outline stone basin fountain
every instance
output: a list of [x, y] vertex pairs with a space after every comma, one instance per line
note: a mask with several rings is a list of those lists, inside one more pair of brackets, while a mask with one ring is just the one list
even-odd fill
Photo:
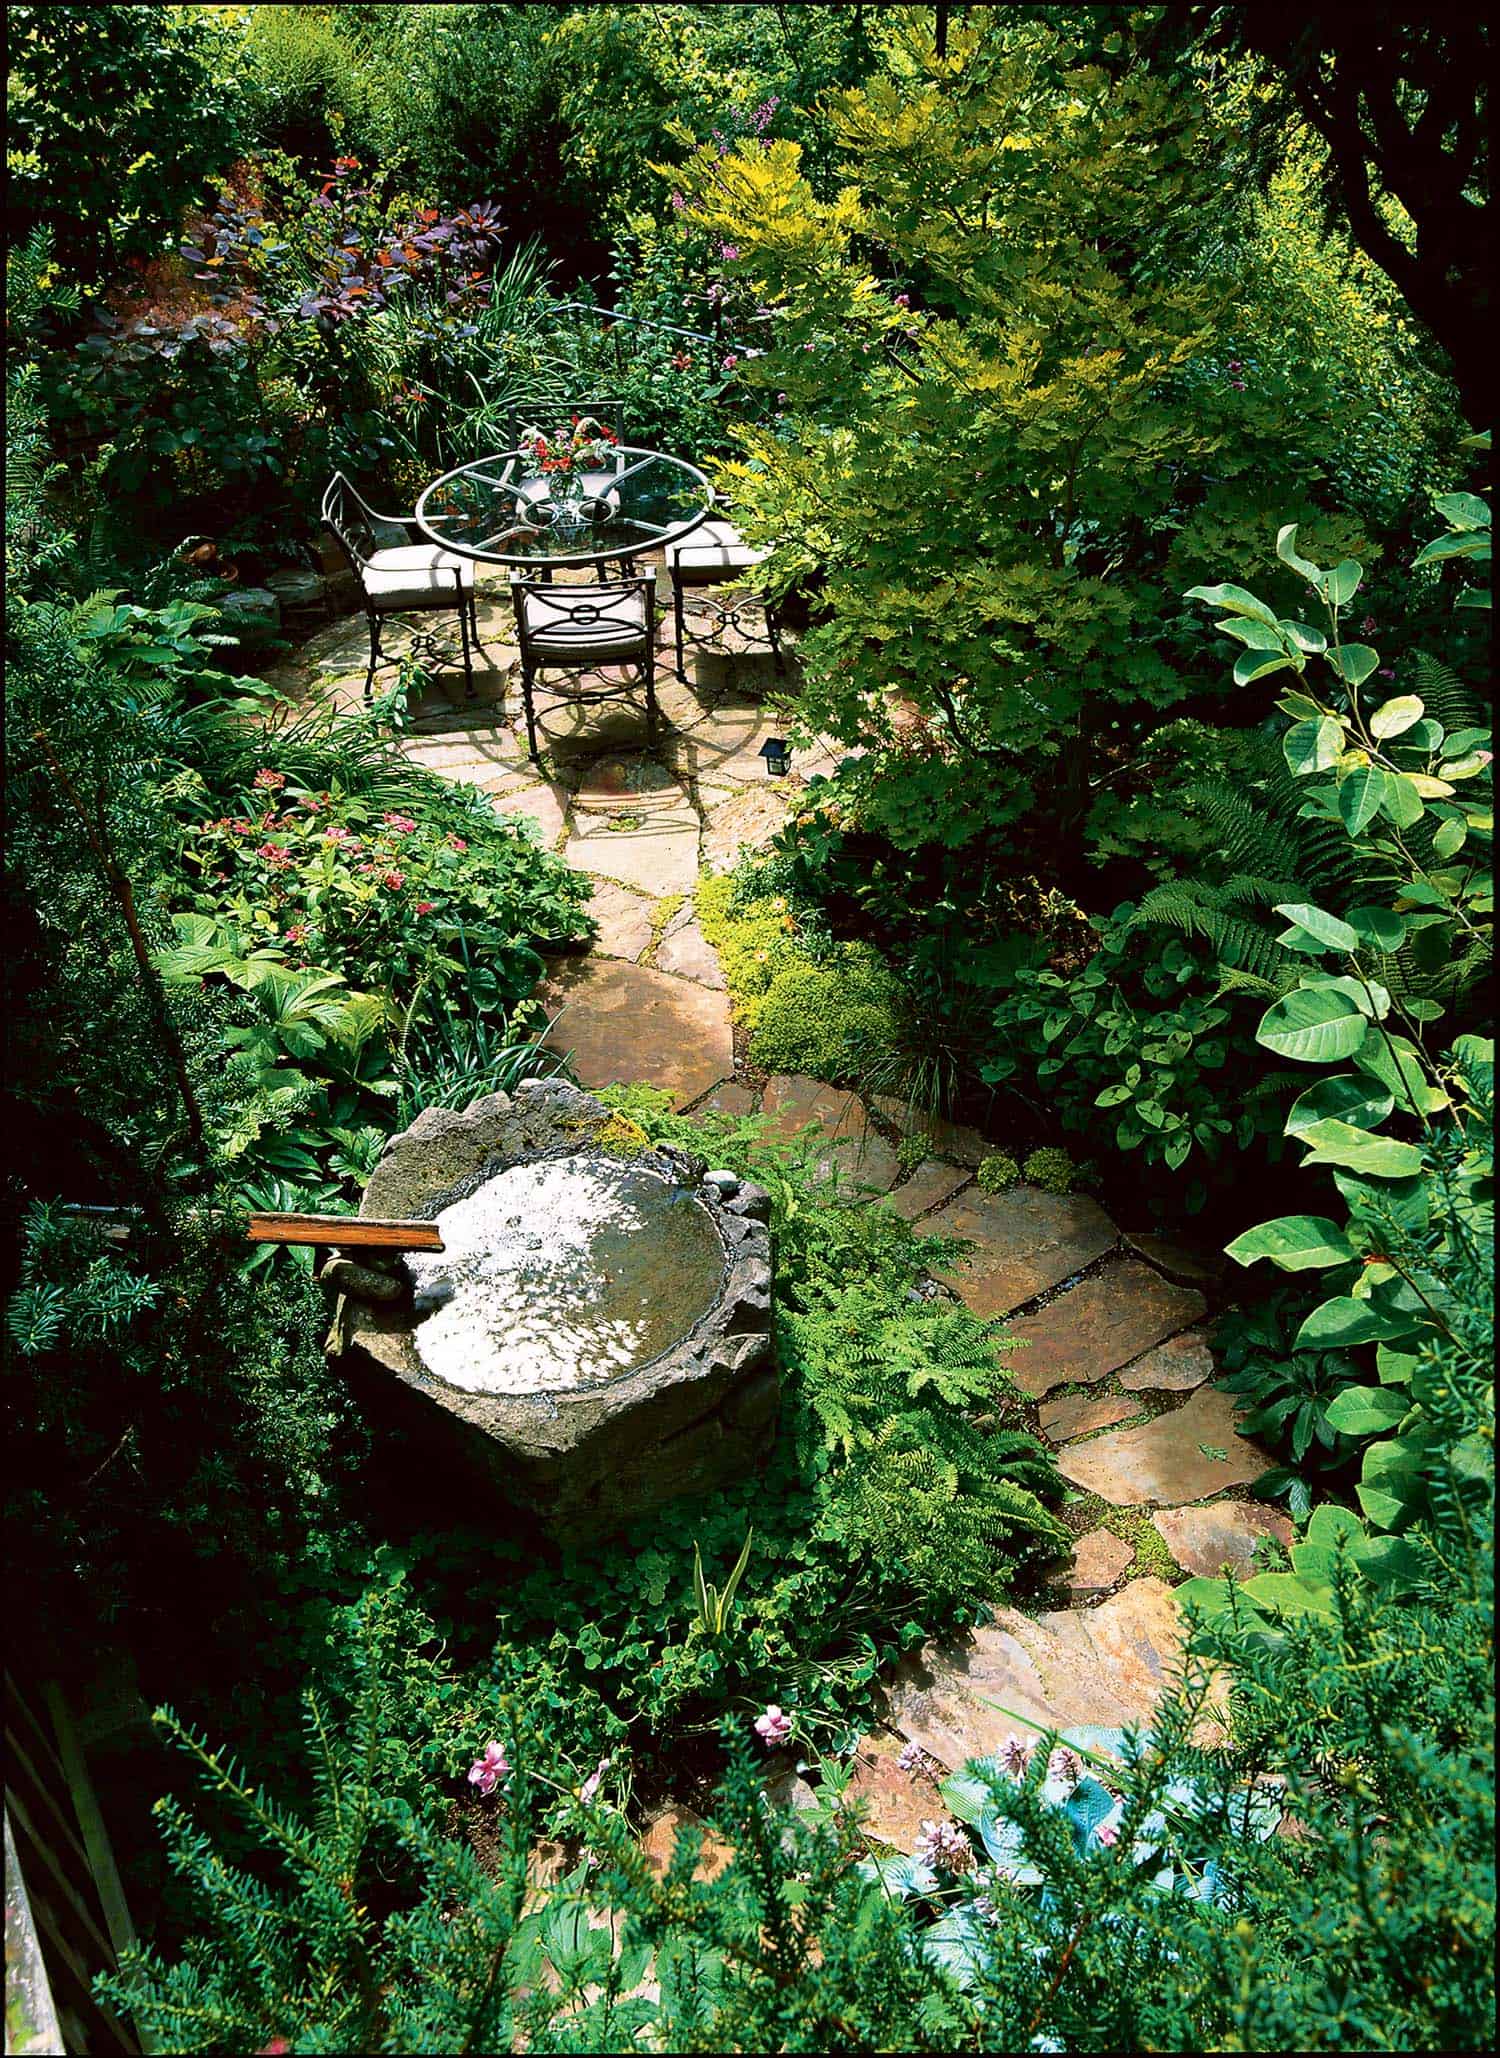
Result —
[[376, 1413], [398, 1424], [432, 1459], [566, 1538], [610, 1529], [679, 1495], [704, 1492], [741, 1478], [770, 1444], [779, 1394], [771, 1347], [769, 1200], [763, 1190], [677, 1150], [652, 1149], [637, 1127], [563, 1081], [533, 1081], [460, 1110], [429, 1109], [387, 1145], [363, 1195], [362, 1215], [436, 1220], [445, 1251], [406, 1254], [389, 1280], [343, 1264], [334, 1276], [345, 1287], [338, 1363]]

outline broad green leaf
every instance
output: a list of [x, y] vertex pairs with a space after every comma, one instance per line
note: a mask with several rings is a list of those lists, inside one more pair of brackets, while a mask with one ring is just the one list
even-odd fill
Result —
[[1430, 563], [1462, 558], [1486, 561], [1491, 555], [1491, 541], [1488, 532], [1462, 532], [1438, 538], [1426, 545], [1412, 561], [1414, 569]]
[[1486, 502], [1474, 495], [1464, 492], [1454, 492], [1435, 496], [1433, 504], [1437, 511], [1454, 527], [1462, 531], [1487, 530], [1491, 527], [1491, 510]]
[[1356, 1494], [1369, 1522], [1380, 1528], [1389, 1528], [1406, 1512], [1405, 1503], [1385, 1490], [1361, 1483], [1356, 1488]]
[[1250, 649], [1284, 651], [1282, 638], [1277, 628], [1255, 619], [1236, 619], [1229, 617], [1214, 623], [1217, 629], [1241, 642]]
[[1352, 642], [1330, 650], [1327, 654], [1328, 662], [1349, 685], [1357, 687], [1375, 671], [1379, 663], [1379, 655], [1372, 647]]
[[1310, 973], [1298, 981], [1300, 989], [1337, 992], [1346, 995], [1360, 1011], [1373, 1019], [1383, 1021], [1389, 1012], [1390, 996], [1384, 985], [1377, 981], [1346, 974]]
[[1422, 773], [1406, 773], [1402, 775], [1420, 797], [1424, 799], [1443, 798], [1452, 794], [1453, 788], [1445, 779]]
[[1353, 1386], [1345, 1389], [1333, 1398], [1325, 1412], [1328, 1423], [1342, 1434], [1360, 1437], [1384, 1433], [1394, 1428], [1410, 1410], [1410, 1402], [1407, 1396], [1384, 1387]]
[[1479, 775], [1491, 761], [1492, 753], [1487, 750], [1473, 750], [1458, 758], [1450, 760], [1445, 758], [1443, 765], [1443, 776], [1449, 780], [1461, 781]]
[[1340, 1074], [1320, 1081], [1297, 1099], [1287, 1117], [1284, 1134], [1295, 1138], [1323, 1119], [1340, 1120], [1362, 1130], [1373, 1129], [1391, 1113], [1394, 1105], [1393, 1095], [1381, 1086], [1352, 1074]]
[[1371, 715], [1369, 724], [1372, 735], [1383, 740], [1403, 734], [1423, 718], [1425, 710], [1423, 701], [1416, 695], [1404, 695], [1388, 700]]
[[1309, 654], [1323, 654], [1327, 648], [1327, 639], [1320, 631], [1299, 621], [1282, 621], [1279, 626], [1283, 634], [1289, 636], [1299, 649]]
[[1463, 846], [1467, 838], [1467, 823], [1461, 818], [1449, 818], [1440, 824], [1434, 835], [1433, 844], [1434, 853], [1440, 858], [1446, 859], [1455, 855]]
[[1328, 573], [1323, 582], [1323, 592], [1333, 605], [1342, 607], [1348, 604], [1358, 591], [1363, 575], [1361, 564], [1352, 560], [1344, 560]]
[[1378, 907], [1362, 905], [1349, 910], [1347, 919], [1362, 941], [1386, 954], [1397, 950], [1406, 940], [1407, 926], [1403, 918], [1392, 910]]
[[1345, 994], [1334, 991], [1298, 989], [1273, 1005], [1262, 1018], [1255, 1040], [1278, 1055], [1297, 1062], [1326, 1063], [1350, 1056], [1363, 1044], [1368, 1025], [1364, 1016]]
[[1260, 1573], [1242, 1583], [1242, 1593], [1259, 1606], [1287, 1614], [1312, 1612], [1331, 1616], [1335, 1611], [1331, 1589], [1321, 1583], [1315, 1584], [1292, 1573]]
[[1326, 947], [1352, 953], [1358, 948], [1359, 936], [1349, 924], [1310, 904], [1295, 903], [1291, 904], [1277, 904], [1274, 911], [1283, 916], [1292, 924]]
[[1362, 1534], [1362, 1525], [1352, 1511], [1335, 1503], [1327, 1502], [1319, 1506], [1310, 1519], [1306, 1531], [1307, 1540], [1315, 1546], [1332, 1549], [1339, 1538], [1356, 1539]]
[[1383, 1386], [1408, 1386], [1412, 1377], [1422, 1362], [1416, 1353], [1398, 1351], [1388, 1344], [1381, 1343], [1376, 1347], [1377, 1372]]
[[1345, 778], [1338, 788], [1338, 804], [1340, 816], [1351, 835], [1358, 835], [1380, 810], [1385, 794], [1387, 781], [1385, 771], [1377, 765], [1365, 764], [1358, 767]]
[[1226, 1254], [1244, 1266], [1265, 1257], [1281, 1269], [1290, 1272], [1325, 1268], [1353, 1260], [1357, 1254], [1344, 1229], [1327, 1217], [1294, 1214], [1265, 1222], [1242, 1234], [1226, 1247]]
[[1287, 524], [1278, 531], [1276, 549], [1278, 558], [1311, 584], [1317, 584], [1324, 576], [1320, 567], [1298, 554], [1295, 548], [1298, 524]]
[[1331, 768], [1343, 749], [1344, 737], [1343, 725], [1333, 717], [1323, 716], [1315, 720], [1298, 721], [1288, 730], [1283, 740], [1283, 752], [1290, 770], [1299, 776]]
[[1387, 775], [1382, 804], [1383, 812], [1400, 828], [1409, 827], [1422, 817], [1425, 810], [1424, 803], [1413, 782], [1412, 774], [1394, 772]]
[[1185, 597], [1204, 600], [1211, 605], [1261, 622], [1275, 628], [1278, 619], [1272, 610], [1255, 596], [1239, 586], [1227, 583], [1211, 586], [1196, 586], [1187, 590]]
[[[1323, 1302], [1311, 1311], [1300, 1326], [1293, 1343], [1294, 1350], [1325, 1350], [1353, 1348], [1358, 1345], [1412, 1334], [1419, 1325], [1414, 1318], [1384, 1314], [1371, 1303], [1340, 1295]], [[1402, 1413], [1408, 1404], [1402, 1399]]]
[[1237, 660], [1233, 669], [1233, 678], [1236, 683], [1245, 684], [1290, 666], [1293, 662], [1283, 651], [1255, 650], [1245, 650]]
[[1397, 1179], [1415, 1176], [1421, 1169], [1423, 1161], [1419, 1147], [1392, 1139], [1373, 1136], [1347, 1122], [1330, 1117], [1313, 1123], [1299, 1133], [1299, 1140], [1313, 1152], [1303, 1164], [1320, 1163], [1343, 1166], [1371, 1178]]

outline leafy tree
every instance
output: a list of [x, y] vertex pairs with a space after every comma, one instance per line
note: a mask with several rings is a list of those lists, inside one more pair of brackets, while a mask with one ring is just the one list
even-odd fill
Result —
[[1332, 415], [1315, 366], [1300, 381], [1245, 377], [1236, 336], [1238, 282], [1228, 261], [1203, 261], [1204, 220], [1235, 211], [1219, 158], [1221, 121], [1201, 83], [1185, 88], [1128, 61], [1106, 68], [1068, 28], [985, 10], [953, 27], [946, 61], [906, 22], [889, 32], [889, 75], [836, 99], [831, 117], [846, 171], [836, 197], [818, 198], [789, 143], [700, 152], [675, 177], [691, 202], [683, 222], [717, 235], [734, 255], [727, 268], [776, 312], [775, 347], [741, 375], [786, 395], [782, 429], [743, 431], [746, 458], [726, 478], [749, 531], [777, 547], [767, 588], [814, 585], [813, 628], [805, 640], [807, 719], [851, 742], [892, 750], [913, 714], [931, 720], [931, 749], [906, 749], [888, 799], [894, 841], [963, 843], [1027, 807], [1039, 791], [1065, 829], [1081, 819], [1100, 770], [1186, 692], [1162, 564], [1220, 562], [1225, 535], [1250, 536], [1264, 515], [1266, 488], [1297, 446], [1313, 530], [1327, 510], [1316, 453]]
[[1415, 313], [1449, 353], [1471, 421], [1488, 422], [1495, 398], [1494, 353], [1487, 339], [1492, 289], [1487, 215], [1489, 27], [1481, 11], [1417, 10], [1385, 1], [1354, 13], [1338, 7], [1267, 5], [1162, 10], [1154, 35], [1169, 44], [1200, 38], [1208, 50], [1250, 55], [1282, 92], [1261, 103], [1257, 127], [1268, 142], [1284, 133], [1287, 97], [1327, 147], [1327, 190], [1358, 244], [1394, 281]]
[[199, 196], [206, 179], [234, 159], [238, 133], [236, 81], [230, 42], [203, 9], [163, 5], [89, 6], [61, 5], [11, 7], [7, 17], [10, 205], [21, 232], [40, 225], [53, 231], [58, 259], [97, 279], [129, 254], [154, 255], [179, 225], [183, 209]]

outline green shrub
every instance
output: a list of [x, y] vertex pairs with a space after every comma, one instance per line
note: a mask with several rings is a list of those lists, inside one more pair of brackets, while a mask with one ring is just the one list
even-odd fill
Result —
[[929, 1150], [925, 1137], [914, 1130], [902, 1136], [896, 1146], [896, 1159], [899, 1170], [904, 1174], [910, 1174], [923, 1162]]
[[758, 1007], [750, 1048], [751, 1061], [771, 1071], [809, 1073], [822, 1078], [846, 1080], [899, 1037], [901, 1024], [896, 983], [877, 953], [865, 946], [842, 946], [830, 963], [795, 963], [776, 972]]
[[989, 1155], [981, 1163], [977, 1172], [977, 1182], [986, 1192], [1002, 1192], [1017, 1184], [1021, 1178], [1021, 1167], [1012, 1155], [1001, 1152]]
[[1030, 1153], [1024, 1161], [1023, 1174], [1029, 1183], [1056, 1194], [1065, 1194], [1070, 1190], [1075, 1174], [1073, 1163], [1065, 1151], [1054, 1148], [1042, 1148]]

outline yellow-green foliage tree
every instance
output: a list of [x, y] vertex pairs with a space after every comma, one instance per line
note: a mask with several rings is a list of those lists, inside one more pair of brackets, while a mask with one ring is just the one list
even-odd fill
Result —
[[891, 748], [914, 709], [926, 722], [876, 807], [896, 842], [961, 841], [1042, 793], [1064, 825], [1080, 819], [1098, 765], [1203, 681], [1187, 643], [1172, 571], [1222, 562], [1226, 529], [1252, 558], [1290, 493], [1297, 520], [1327, 548], [1379, 557], [1326, 479], [1341, 429], [1318, 365], [1262, 383], [1248, 376], [1240, 337], [1257, 316], [1225, 245], [1237, 212], [1231, 97], [1207, 78], [1160, 77], [1090, 21], [980, 8], [951, 26], [945, 60], [905, 10], [887, 38], [886, 73], [828, 107], [846, 176], [833, 198], [818, 198], [791, 143], [750, 140], [724, 154], [704, 148], [673, 176], [689, 202], [682, 221], [729, 246], [729, 266], [777, 316], [774, 348], [740, 373], [785, 395], [780, 426], [741, 432], [746, 454], [727, 477], [746, 530], [777, 548], [769, 586], [814, 585], [814, 626], [806, 641], [806, 717], [849, 742]]

